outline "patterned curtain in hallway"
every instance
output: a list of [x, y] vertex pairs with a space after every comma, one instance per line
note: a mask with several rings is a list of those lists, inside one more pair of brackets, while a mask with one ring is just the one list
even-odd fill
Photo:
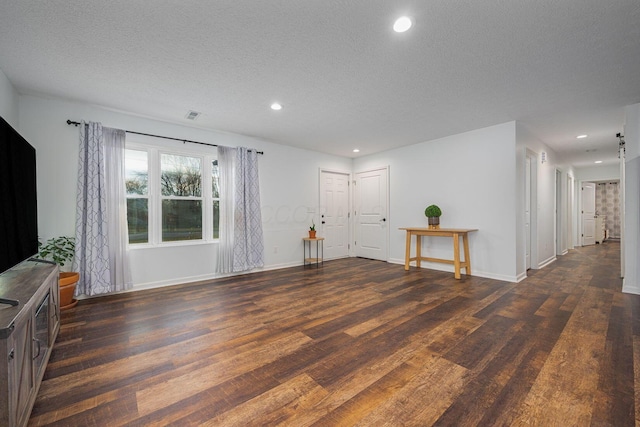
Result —
[[620, 238], [621, 231], [620, 216], [620, 203], [619, 182], [615, 181], [603, 182], [597, 184], [596, 193], [596, 212], [601, 215], [606, 215], [606, 224], [605, 228], [608, 230], [610, 238]]

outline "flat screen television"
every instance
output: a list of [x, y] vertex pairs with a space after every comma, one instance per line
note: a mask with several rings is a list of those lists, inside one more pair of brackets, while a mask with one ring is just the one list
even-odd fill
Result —
[[0, 273], [37, 254], [38, 249], [36, 174], [36, 150], [10, 125], [0, 116]]

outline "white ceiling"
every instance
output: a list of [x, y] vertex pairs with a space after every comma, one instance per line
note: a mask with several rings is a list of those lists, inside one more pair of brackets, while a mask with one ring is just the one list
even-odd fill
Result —
[[[640, 102], [640, 0], [541, 0], [531, 1], [477, 0], [441, 1], [407, 0], [227, 0], [205, 1], [0, 0], [0, 67], [20, 93], [52, 95], [164, 120], [243, 134], [285, 144], [345, 156], [360, 156], [509, 121], [517, 120], [576, 167], [591, 165], [597, 158], [611, 164], [616, 161], [617, 133], [622, 131], [625, 106]], [[412, 15], [416, 24], [409, 32], [396, 34], [390, 28], [400, 14]], [[185, 119], [188, 110], [203, 112], [195, 123]], [[268, 108], [276, 100], [285, 107], [277, 113]], [[575, 140], [576, 134], [589, 134], [585, 140]]]

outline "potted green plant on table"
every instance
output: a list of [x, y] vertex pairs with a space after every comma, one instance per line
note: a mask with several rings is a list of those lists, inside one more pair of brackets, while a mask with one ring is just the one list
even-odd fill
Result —
[[440, 229], [439, 222], [439, 218], [442, 214], [441, 209], [436, 205], [429, 205], [425, 210], [425, 215], [428, 219], [429, 229]]
[[[53, 261], [62, 269], [68, 261], [72, 260], [75, 254], [75, 238], [64, 236], [50, 238], [43, 244], [39, 244], [39, 256], [43, 259]], [[69, 272], [61, 271], [59, 274], [60, 298], [60, 306], [61, 310], [72, 308], [77, 304], [77, 300], [73, 299], [76, 286], [79, 279], [79, 272]]]
[[314, 238], [316, 237], [316, 233], [315, 224], [312, 220], [312, 226], [310, 226], [309, 231], [309, 238]]

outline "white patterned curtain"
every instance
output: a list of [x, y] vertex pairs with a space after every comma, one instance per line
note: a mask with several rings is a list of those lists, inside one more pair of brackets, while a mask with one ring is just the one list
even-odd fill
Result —
[[128, 241], [127, 207], [125, 177], [125, 156], [126, 134], [124, 130], [108, 128], [103, 128], [105, 154], [107, 205], [107, 217], [111, 287], [109, 292], [117, 292], [132, 288], [132, 283], [127, 249]]
[[218, 163], [220, 178], [220, 217], [219, 219], [220, 225], [217, 270], [218, 273], [229, 273], [233, 272], [233, 255], [234, 217], [233, 213], [234, 209], [234, 195], [235, 193], [233, 185], [234, 179], [234, 169], [235, 149], [230, 147], [218, 146]]
[[258, 166], [258, 152], [242, 147], [233, 148], [225, 147], [218, 147], [218, 162], [220, 170], [220, 236], [217, 269], [219, 273], [225, 273], [246, 271], [264, 265], [264, 249], [260, 202]]
[[126, 247], [127, 237], [125, 190], [124, 183], [124, 156], [125, 132], [117, 129], [103, 128], [101, 124], [92, 122], [86, 123], [82, 122], [80, 126], [80, 142], [77, 191], [76, 228], [76, 245], [73, 269], [81, 274], [75, 294], [95, 295], [129, 289], [131, 285]]

